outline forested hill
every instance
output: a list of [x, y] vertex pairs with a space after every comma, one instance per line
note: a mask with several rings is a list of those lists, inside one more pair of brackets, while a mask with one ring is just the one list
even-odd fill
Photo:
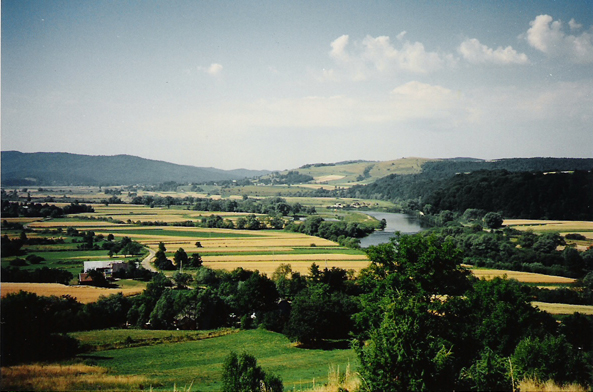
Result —
[[426, 162], [420, 175], [391, 175], [378, 180], [371, 185], [351, 187], [346, 196], [372, 198], [396, 201], [413, 200], [409, 207], [422, 209], [429, 205], [428, 209], [434, 212], [449, 210], [462, 212], [468, 208], [477, 208], [489, 211], [501, 211], [505, 217], [540, 219], [538, 218], [593, 220], [593, 159], [531, 158], [533, 159], [508, 159], [492, 162], [459, 160]]
[[19, 185], [35, 186], [40, 185], [116, 185], [139, 184], [155, 184], [170, 181], [182, 183], [230, 180], [259, 176], [269, 172], [241, 169], [228, 171], [212, 168], [208, 168], [180, 165], [161, 161], [151, 160], [129, 155], [101, 156], [94, 156], [65, 153], [23, 153], [16, 151], [2, 151], [1, 156], [1, 163], [2, 185], [8, 186]]

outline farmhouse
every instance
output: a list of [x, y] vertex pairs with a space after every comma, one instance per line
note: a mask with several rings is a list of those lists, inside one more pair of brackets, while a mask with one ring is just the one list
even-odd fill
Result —
[[104, 275], [106, 279], [111, 279], [113, 274], [122, 271], [128, 271], [128, 263], [123, 262], [119, 261], [111, 260], [109, 261], [90, 261], [84, 262], [84, 266], [83, 273], [79, 273], [79, 284], [88, 284], [92, 283], [92, 279], [88, 276], [88, 272], [92, 270], [100, 271]]

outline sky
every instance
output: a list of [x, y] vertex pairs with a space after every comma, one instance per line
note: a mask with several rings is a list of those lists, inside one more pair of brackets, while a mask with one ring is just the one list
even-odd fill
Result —
[[94, 155], [124, 154], [202, 167], [284, 170], [311, 163], [363, 160], [385, 161], [405, 157], [443, 158], [468, 157], [491, 159], [518, 157], [593, 157], [593, 1], [460, 1], [314, 1], [43, 0], [1, 0], [1, 149], [28, 152], [65, 152]]

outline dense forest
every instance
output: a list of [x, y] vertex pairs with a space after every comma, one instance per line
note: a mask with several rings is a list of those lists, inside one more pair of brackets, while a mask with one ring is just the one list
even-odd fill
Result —
[[462, 212], [469, 208], [476, 208], [491, 211], [499, 211], [507, 218], [555, 219], [578, 220], [593, 220], [593, 171], [557, 172], [511, 172], [507, 170], [498, 170], [492, 171], [480, 170], [466, 174], [455, 174], [445, 178], [432, 174], [402, 175], [391, 175], [365, 186], [355, 186], [345, 192], [348, 197], [371, 198], [395, 201], [414, 201], [408, 205], [411, 209], [422, 210], [428, 204], [433, 212], [448, 210]]

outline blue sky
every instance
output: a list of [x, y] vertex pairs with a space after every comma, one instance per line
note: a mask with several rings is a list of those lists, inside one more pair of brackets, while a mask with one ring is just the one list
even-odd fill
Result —
[[538, 156], [593, 157], [593, 1], [98, 1], [2, 0], [2, 150], [57, 151], [96, 155], [128, 154], [182, 164], [222, 168], [289, 169], [309, 163], [362, 159], [387, 160], [413, 156], [430, 158], [468, 156], [488, 159]]

